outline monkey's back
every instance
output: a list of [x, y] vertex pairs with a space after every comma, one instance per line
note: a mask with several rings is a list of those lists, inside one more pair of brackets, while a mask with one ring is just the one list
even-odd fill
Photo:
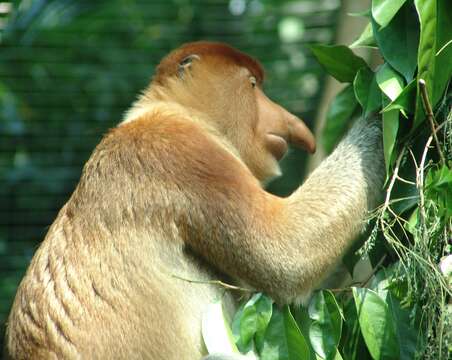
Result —
[[[84, 169], [80, 183], [71, 198], [61, 211], [35, 255], [18, 289], [8, 322], [5, 353], [13, 359], [132, 359], [136, 358], [157, 359], [170, 359], [200, 358], [204, 352], [200, 328], [202, 312], [211, 301], [221, 296], [222, 290], [208, 284], [192, 284], [189, 279], [210, 280], [214, 277], [211, 269], [185, 247], [179, 224], [175, 223], [177, 208], [186, 201], [180, 195], [180, 185], [166, 181], [174, 170], [168, 166], [177, 167], [169, 150], [180, 145], [169, 143], [163, 138], [160, 153], [154, 148], [152, 158], [132, 147], [145, 143], [158, 148], [152, 138], [158, 130], [151, 127], [148, 134], [137, 133], [126, 141], [120, 137], [130, 136], [120, 127], [106, 136], [96, 149]], [[132, 187], [128, 180], [137, 183]]]

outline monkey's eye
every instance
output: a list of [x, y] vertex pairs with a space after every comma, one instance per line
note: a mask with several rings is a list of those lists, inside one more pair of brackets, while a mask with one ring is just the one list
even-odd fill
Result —
[[251, 84], [253, 88], [256, 86], [257, 82], [256, 78], [254, 76], [250, 76], [249, 79]]

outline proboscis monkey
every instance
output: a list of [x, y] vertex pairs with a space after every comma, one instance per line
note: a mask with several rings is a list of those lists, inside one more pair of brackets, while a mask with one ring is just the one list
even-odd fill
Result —
[[[60, 212], [34, 257], [19, 287], [8, 322], [6, 344], [7, 352], [12, 359], [164, 359], [170, 360], [199, 359], [205, 354], [201, 333], [201, 315], [209, 303], [222, 295], [225, 289], [206, 281], [215, 280], [240, 281], [271, 296], [279, 303], [289, 303], [307, 296], [338, 261], [353, 239], [362, 229], [367, 211], [373, 207], [382, 184], [384, 173], [380, 126], [373, 120], [361, 120], [303, 185], [287, 198], [281, 198], [264, 191], [261, 181], [280, 174], [278, 163], [290, 143], [315, 151], [314, 137], [302, 121], [266, 97], [262, 91], [263, 70], [256, 60], [224, 44], [197, 42], [182, 46], [162, 60], [150, 85], [118, 126], [107, 133], [85, 165], [77, 188]], [[226, 296], [233, 303], [232, 294]]]

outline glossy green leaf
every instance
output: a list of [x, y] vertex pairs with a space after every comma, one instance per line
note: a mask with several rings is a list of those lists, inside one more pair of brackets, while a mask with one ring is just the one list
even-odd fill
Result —
[[380, 67], [376, 73], [375, 78], [376, 76], [376, 81], [379, 87], [388, 98], [393, 101], [401, 94], [404, 87], [404, 82], [402, 77], [389, 65], [386, 63]]
[[416, 328], [411, 323], [411, 322], [408, 310], [402, 308], [399, 301], [389, 292], [387, 293], [386, 301], [390, 313], [394, 321], [398, 343], [399, 343], [400, 354], [398, 359], [403, 360], [410, 360], [415, 359], [415, 355], [417, 350], [417, 345], [418, 333]]
[[[450, 0], [416, 0], [415, 3], [421, 26], [421, 32], [419, 45], [418, 62], [418, 74], [417, 79], [425, 79], [427, 91], [432, 106], [434, 109], [442, 95], [447, 84], [450, 80], [452, 75], [452, 46], [443, 47], [452, 39], [452, 3]], [[425, 119], [425, 113], [420, 96], [418, 96], [416, 104], [416, 111], [413, 130]]]
[[368, 349], [374, 360], [382, 360], [399, 359], [400, 349], [397, 340], [394, 324], [394, 320], [391, 315], [387, 305], [374, 291], [364, 288], [359, 288], [353, 287], [353, 295], [358, 316], [361, 331]]
[[412, 81], [417, 64], [417, 57], [419, 33], [419, 25], [415, 14], [410, 2], [406, 2], [387, 26], [381, 29], [373, 18], [371, 19], [374, 36], [381, 53], [386, 61], [396, 70], [403, 75], [407, 82]]
[[359, 324], [358, 317], [353, 297], [347, 300], [344, 306], [344, 315], [345, 319], [343, 329], [343, 334], [341, 338], [341, 343], [340, 347], [345, 359], [361, 360], [362, 359], [370, 359], [370, 355], [367, 349], [366, 345], [362, 336]]
[[260, 345], [272, 314], [272, 303], [271, 299], [260, 293], [258, 293], [253, 295], [251, 299], [238, 310], [233, 320], [232, 329], [235, 341], [240, 351], [245, 352], [249, 351], [252, 347], [252, 340], [256, 335], [257, 341]]
[[328, 360], [334, 358], [337, 352], [337, 348], [341, 336], [342, 328], [342, 316], [341, 311], [332, 293], [326, 290], [316, 292], [309, 305], [309, 317], [313, 320], [310, 326], [309, 333], [310, 342], [317, 354], [323, 358]]
[[356, 40], [349, 46], [350, 48], [367, 47], [376, 47], [376, 43], [373, 34], [372, 26], [370, 22], [369, 22], [357, 40]]
[[436, 41], [436, 54], [435, 73], [433, 83], [432, 106], [435, 107], [442, 96], [448, 82], [452, 77], [452, 43], [449, 42], [452, 40], [452, 1], [448, 0], [437, 0]]
[[316, 354], [309, 340], [309, 330], [312, 320], [310, 319], [307, 307], [301, 306], [296, 306], [291, 306], [291, 311], [303, 336], [307, 340], [307, 344], [309, 348], [310, 354], [310, 359], [316, 359]]
[[331, 104], [327, 113], [325, 127], [323, 131], [322, 142], [324, 148], [328, 153], [332, 151], [334, 147], [345, 133], [347, 130], [351, 122], [351, 118], [358, 104], [354, 94], [353, 86], [350, 85], [346, 87], [336, 96]]
[[445, 190], [450, 187], [452, 187], [452, 171], [447, 165], [443, 165], [439, 170], [434, 170], [430, 171], [427, 175], [425, 183], [427, 188], [433, 188], [440, 191]]
[[[428, 95], [431, 102], [433, 93], [436, 62], [435, 51], [436, 53], [436, 37], [437, 15], [437, 0], [414, 0], [420, 23], [420, 37], [418, 55], [418, 71], [417, 80], [423, 79], [425, 82]], [[416, 103], [416, 110], [414, 122], [414, 129], [425, 119], [425, 113], [420, 95], [418, 95]]]
[[382, 110], [384, 112], [397, 109], [402, 111], [404, 115], [408, 113], [413, 113], [415, 108], [416, 94], [416, 82], [417, 81], [413, 80], [401, 91], [397, 97]]
[[392, 163], [392, 156], [394, 148], [396, 142], [397, 134], [399, 126], [399, 110], [392, 110], [383, 113], [383, 136], [384, 156], [386, 168], [386, 173], [389, 174], [390, 167]]
[[353, 82], [354, 92], [357, 99], [363, 109], [365, 116], [378, 109], [381, 105], [382, 100], [381, 96], [381, 92], [376, 81], [375, 75], [370, 69], [366, 67], [359, 70]]
[[271, 299], [265, 295], [261, 295], [263, 296], [257, 301], [255, 305], [257, 314], [257, 319], [255, 339], [255, 344], [258, 351], [260, 352], [262, 348], [264, 340], [265, 333], [266, 331], [272, 315], [273, 303]]
[[327, 72], [341, 82], [352, 82], [358, 70], [362, 67], [367, 66], [364, 60], [360, 57], [354, 54], [347, 46], [339, 45], [327, 46], [329, 45], [311, 45], [310, 48], [320, 64], [324, 67]]
[[397, 287], [391, 280], [397, 272], [397, 268], [396, 264], [394, 264], [388, 268], [384, 268], [377, 273], [372, 281], [371, 286], [382, 300], [387, 304], [390, 315], [393, 320], [396, 333], [396, 339], [400, 349], [399, 360], [409, 360], [414, 359], [417, 348], [417, 330], [411, 323], [410, 315], [408, 310], [401, 307], [400, 303], [394, 295], [393, 292]]
[[238, 353], [238, 350], [235, 344], [230, 327], [223, 311], [223, 307], [220, 300], [208, 305], [208, 306], [202, 317], [202, 334], [204, 342], [209, 353], [216, 353], [231, 354]]
[[292, 315], [288, 306], [284, 306], [283, 309], [279, 309], [274, 305], [272, 317], [266, 331], [261, 356], [261, 360], [302, 360], [310, 358], [310, 353], [308, 345], [296, 323]]
[[402, 6], [406, 0], [372, 0], [372, 16], [378, 24], [382, 27], [387, 26], [392, 19]]

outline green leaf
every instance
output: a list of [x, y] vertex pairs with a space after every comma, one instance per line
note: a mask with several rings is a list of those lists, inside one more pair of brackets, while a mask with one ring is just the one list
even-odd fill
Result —
[[327, 46], [329, 45], [311, 45], [310, 48], [320, 64], [324, 67], [327, 72], [341, 82], [352, 82], [358, 70], [362, 67], [367, 66], [364, 60], [360, 57], [354, 54], [347, 46], [339, 45]]
[[272, 308], [273, 301], [268, 297], [262, 294], [262, 297], [257, 301], [255, 305], [257, 314], [257, 319], [255, 339], [255, 344], [258, 351], [260, 352], [263, 346], [264, 338], [266, 331], [272, 315]]
[[292, 315], [288, 306], [284, 306], [282, 310], [278, 308], [274, 305], [272, 317], [265, 334], [264, 342], [261, 354], [261, 360], [291, 360], [310, 359], [310, 353], [308, 345], [296, 323]]
[[416, 229], [418, 222], [419, 207], [418, 209], [417, 207], [412, 213], [410, 216], [409, 221], [404, 224], [404, 228], [413, 235], [417, 234], [416, 233]]
[[[452, 45], [450, 42], [452, 39], [452, 1], [448, 0], [437, 0], [436, 41], [436, 56], [435, 73], [433, 83], [432, 105], [434, 108], [442, 96], [448, 82], [452, 76]], [[446, 46], [447, 42], [450, 45]]]
[[426, 198], [431, 201], [435, 204], [438, 210], [438, 217], [444, 217], [449, 218], [452, 214], [452, 171], [446, 166], [448, 165], [444, 165], [439, 169], [430, 169], [427, 174], [425, 183], [426, 185]]
[[416, 94], [416, 82], [417, 81], [413, 80], [402, 90], [397, 97], [382, 110], [382, 112], [385, 112], [396, 109], [401, 110], [404, 115], [407, 113], [413, 113], [415, 108]]
[[351, 118], [358, 104], [354, 94], [353, 86], [348, 85], [335, 97], [329, 108], [326, 118], [326, 122], [324, 130], [323, 129], [322, 143], [327, 153], [331, 152], [335, 146], [347, 130], [350, 124]]
[[393, 296], [391, 292], [387, 293], [386, 302], [391, 316], [394, 320], [395, 327], [400, 350], [399, 360], [410, 360], [415, 359], [415, 356], [417, 348], [417, 331], [415, 327], [411, 325], [409, 311], [402, 308], [398, 300]]
[[370, 22], [369, 22], [357, 40], [356, 40], [349, 46], [350, 48], [365, 47], [376, 47], [376, 43], [373, 34], [372, 26]]
[[[432, 108], [435, 108], [443, 93], [452, 75], [452, 47], [449, 45], [440, 52], [438, 51], [452, 39], [452, 19], [450, 15], [452, 12], [452, 4], [450, 0], [414, 0], [420, 21], [420, 38], [418, 56], [418, 74], [417, 79], [425, 79], [427, 91]], [[416, 104], [416, 111], [413, 130], [417, 128], [425, 118], [425, 113], [420, 96], [418, 96]]]
[[366, 9], [366, 10], [355, 12], [351, 12], [347, 13], [348, 16], [355, 17], [369, 17], [371, 13], [371, 9]]
[[382, 27], [387, 26], [392, 19], [402, 6], [406, 0], [372, 0], [372, 15], [376, 22]]
[[445, 190], [450, 186], [452, 186], [452, 170], [447, 167], [447, 165], [443, 165], [439, 170], [434, 170], [430, 171], [427, 175], [426, 182], [426, 187], [431, 187], [435, 189], [440, 191]]
[[[291, 305], [291, 311], [302, 334], [305, 339], [309, 340], [309, 331], [310, 326], [312, 322], [309, 316], [308, 309], [305, 307], [300, 305], [296, 306], [297, 305]], [[309, 348], [310, 354], [310, 359], [316, 359], [316, 354], [310, 342], [311, 341], [306, 341]]]
[[318, 355], [325, 359], [334, 359], [340, 339], [342, 330], [342, 316], [341, 311], [332, 293], [326, 290], [316, 292], [309, 305], [309, 316], [313, 321], [310, 326], [309, 332], [309, 336], [311, 344]]
[[397, 13], [388, 25], [381, 29], [373, 18], [371, 20], [373, 29], [373, 33], [381, 53], [386, 61], [396, 70], [404, 76], [407, 82], [411, 82], [417, 63], [417, 56], [419, 33], [419, 24], [411, 6], [411, 2], [407, 2]]
[[[417, 80], [423, 79], [426, 83], [426, 88], [431, 103], [432, 100], [434, 78], [436, 63], [435, 53], [436, 51], [436, 37], [437, 15], [436, 0], [414, 0], [420, 23], [420, 37], [418, 55], [418, 69]], [[419, 91], [418, 89], [418, 95], [416, 103], [416, 110], [413, 128], [415, 129], [425, 118], [425, 113]]]
[[253, 295], [251, 299], [242, 307], [237, 312], [234, 318], [232, 328], [234, 336], [235, 342], [240, 350], [240, 351], [245, 352], [249, 351], [252, 347], [252, 340], [256, 335], [257, 343], [262, 344], [264, 334], [270, 320], [272, 312], [272, 303], [271, 299], [261, 293], [258, 293]]
[[354, 91], [356, 98], [360, 104], [364, 111], [365, 116], [378, 109], [381, 105], [381, 92], [376, 81], [375, 74], [371, 70], [366, 67], [359, 70], [355, 78], [353, 83]]
[[400, 95], [404, 87], [404, 83], [403, 79], [392, 67], [385, 63], [378, 70], [376, 74], [376, 81], [379, 87], [390, 100], [393, 101]]
[[374, 360], [399, 359], [400, 350], [396, 338], [396, 334], [393, 319], [386, 303], [373, 291], [369, 289], [352, 287], [352, 288], [361, 331], [368, 349]]
[[389, 174], [390, 167], [392, 163], [392, 155], [396, 141], [399, 124], [398, 110], [391, 110], [383, 113], [383, 136], [384, 156], [386, 168], [386, 173]]
[[360, 330], [357, 312], [353, 297], [352, 299], [348, 299], [344, 306], [344, 312], [345, 320], [344, 325], [343, 334], [341, 338], [341, 349], [345, 359], [361, 360], [362, 359], [370, 359], [370, 355], [368, 351]]
[[234, 342], [230, 326], [224, 314], [221, 301], [217, 301], [209, 304], [203, 315], [202, 320], [202, 334], [204, 342], [209, 353], [218, 353], [231, 354], [238, 353], [238, 350]]

